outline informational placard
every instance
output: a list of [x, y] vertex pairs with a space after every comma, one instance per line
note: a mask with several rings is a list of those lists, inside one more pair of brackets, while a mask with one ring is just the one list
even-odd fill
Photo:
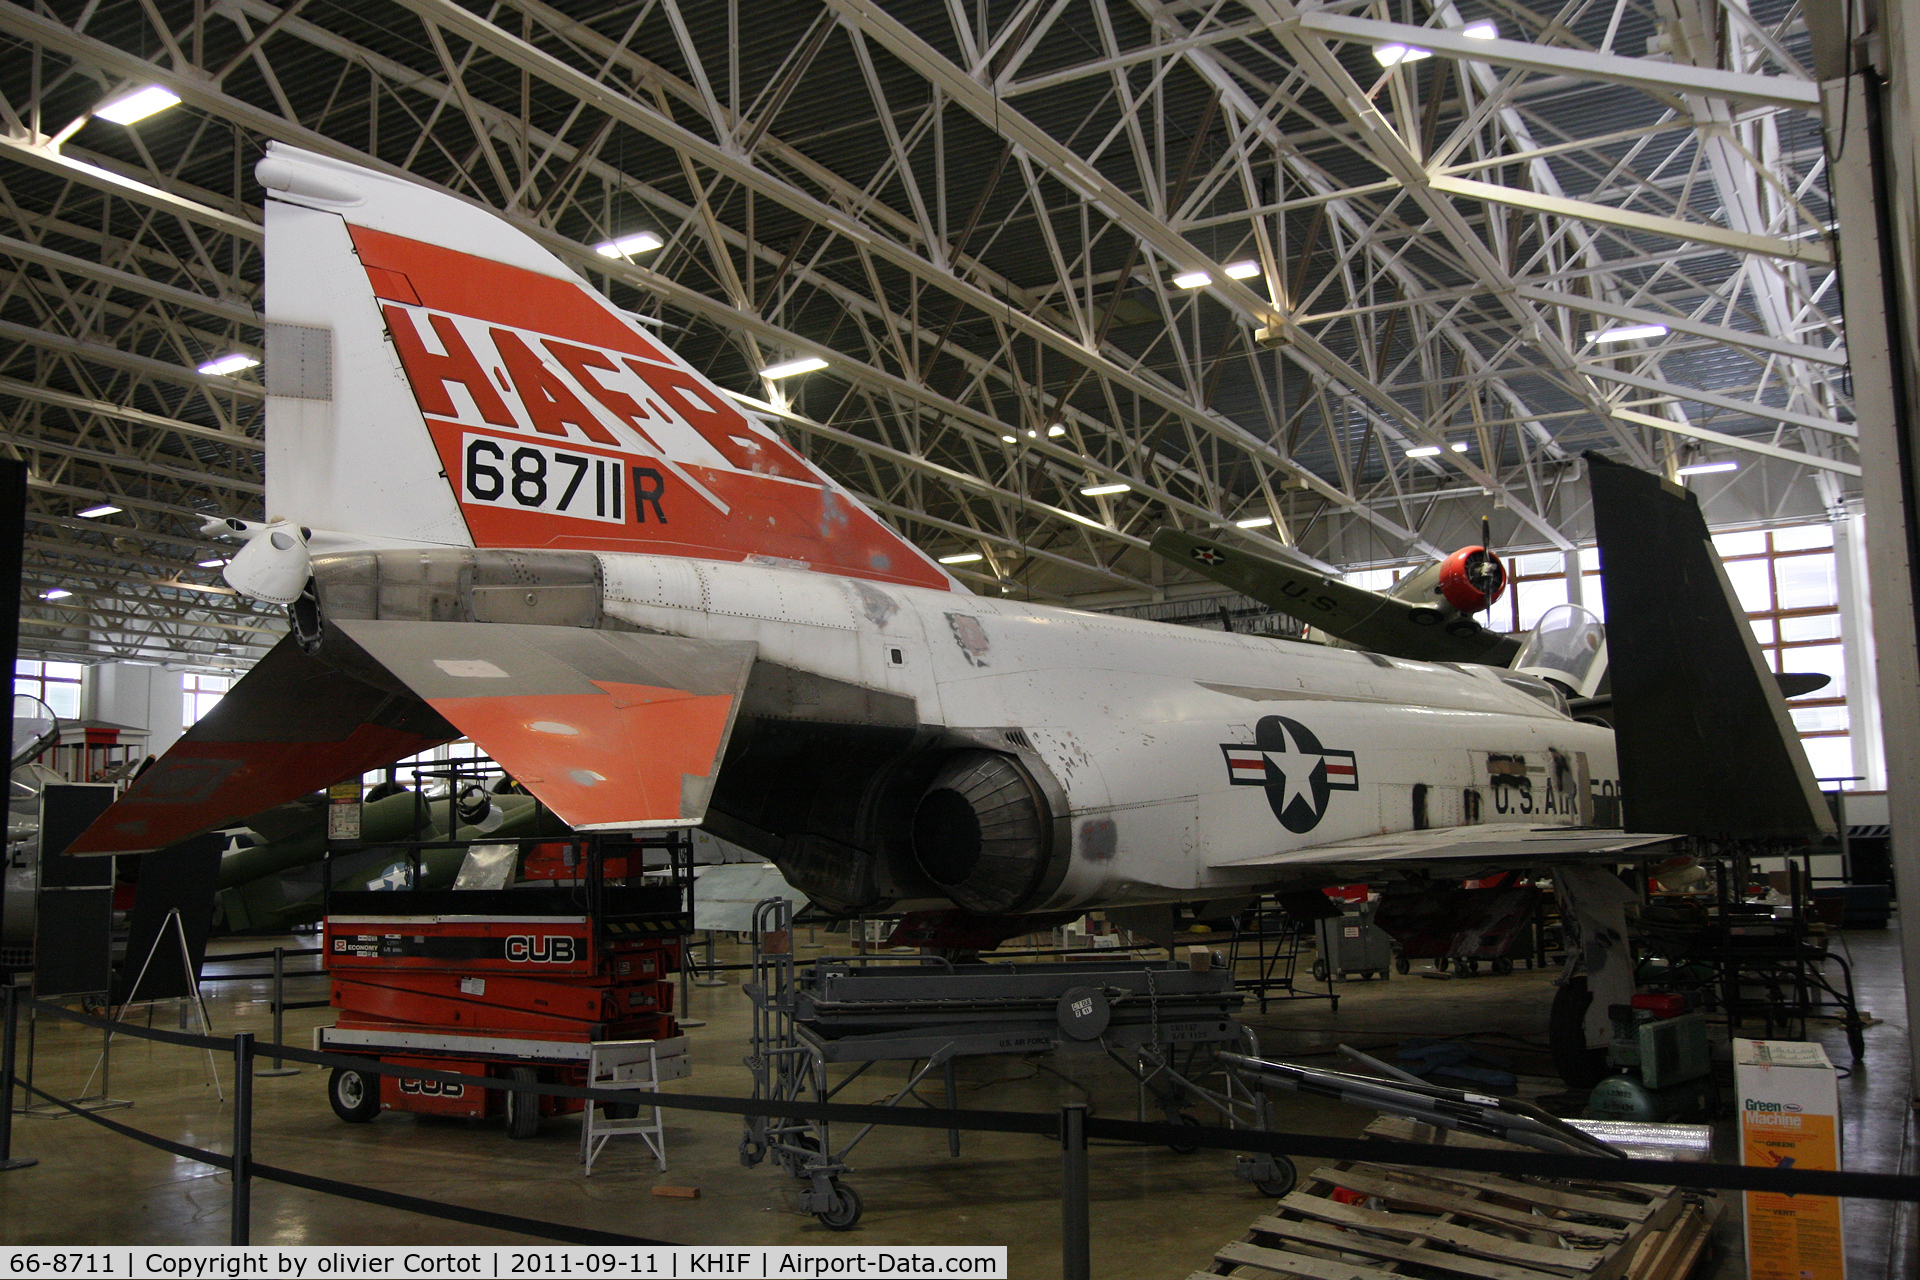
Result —
[[[1835, 1072], [1822, 1047], [1816, 1042], [1733, 1040], [1743, 1163], [1751, 1167], [1833, 1171], [1842, 1168], [1837, 1082]], [[1841, 1203], [1838, 1198], [1751, 1191], [1745, 1193], [1746, 1250], [1749, 1280], [1845, 1280], [1846, 1270]]]
[[226, 838], [212, 831], [141, 856], [140, 873], [128, 922], [128, 939], [115, 986], [114, 1003], [180, 998], [190, 995], [201, 971]]
[[336, 783], [328, 789], [327, 840], [339, 842], [359, 842], [362, 838], [362, 806], [363, 784], [357, 779], [350, 782]]

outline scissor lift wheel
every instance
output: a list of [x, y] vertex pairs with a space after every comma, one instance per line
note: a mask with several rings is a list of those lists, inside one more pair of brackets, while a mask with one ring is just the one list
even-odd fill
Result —
[[[509, 1136], [514, 1139], [528, 1139], [536, 1136], [540, 1129], [541, 1120], [539, 1096], [533, 1093], [515, 1090], [505, 1092], [505, 1111]], [[512, 1067], [508, 1077], [516, 1083], [531, 1084], [537, 1082], [537, 1072], [532, 1067]]]
[[379, 1095], [378, 1078], [350, 1068], [338, 1067], [333, 1069], [329, 1083], [329, 1100], [333, 1110], [341, 1119], [350, 1123], [365, 1123], [375, 1118], [381, 1110]]

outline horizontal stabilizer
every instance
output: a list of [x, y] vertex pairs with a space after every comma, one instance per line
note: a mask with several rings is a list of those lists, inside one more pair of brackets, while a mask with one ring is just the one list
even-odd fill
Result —
[[1422, 866], [1527, 867], [1599, 857], [1624, 858], [1676, 838], [1657, 834], [1624, 834], [1616, 828], [1510, 824], [1484, 824], [1410, 831], [1360, 838], [1221, 864], [1220, 869], [1235, 870], [1343, 865], [1364, 866], [1391, 861], [1397, 867]]
[[1465, 615], [1448, 618], [1437, 608], [1352, 586], [1317, 570], [1168, 527], [1155, 532], [1150, 547], [1158, 554], [1354, 646], [1383, 655], [1418, 661], [1479, 663], [1505, 666], [1519, 650], [1520, 640], [1491, 631]]
[[1624, 812], [1628, 827], [1671, 831], [1712, 839], [1804, 839], [1835, 830], [1774, 675], [1768, 668], [1713, 546], [1695, 495], [1659, 476], [1615, 463], [1591, 452], [1587, 454], [1607, 619], [1611, 686]]
[[524, 624], [340, 620], [330, 622], [577, 831], [695, 825], [704, 818], [724, 749], [757, 651], [752, 643], [706, 641], [667, 636]]
[[284, 638], [81, 835], [67, 852], [94, 855], [143, 852], [171, 845], [198, 833], [228, 825], [348, 777], [376, 769], [461, 736], [437, 712], [404, 693], [372, 684], [306, 653], [292, 637]]

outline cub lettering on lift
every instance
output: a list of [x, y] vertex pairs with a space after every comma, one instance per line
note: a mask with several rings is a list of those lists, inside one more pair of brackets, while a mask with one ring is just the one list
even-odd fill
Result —
[[577, 940], [571, 936], [531, 935], [513, 935], [506, 938], [505, 949], [506, 959], [513, 963], [544, 963], [563, 964], [572, 963], [577, 957]]
[[461, 1098], [465, 1096], [465, 1085], [428, 1080], [402, 1079], [397, 1083], [401, 1093], [406, 1094], [447, 1098]]

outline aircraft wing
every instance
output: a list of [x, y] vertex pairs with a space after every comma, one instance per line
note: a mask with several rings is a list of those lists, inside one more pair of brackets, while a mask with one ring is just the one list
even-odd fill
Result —
[[1609, 669], [1624, 811], [1631, 823], [1713, 839], [1799, 841], [1834, 835], [1835, 827], [1783, 698], [1782, 682], [1771, 671], [1715, 550], [1696, 494], [1657, 475], [1614, 463], [1592, 452], [1586, 454], [1608, 622]]
[[145, 852], [168, 846], [206, 830], [229, 825], [330, 784], [423, 751], [461, 736], [439, 714], [398, 690], [372, 684], [308, 654], [291, 635], [283, 639], [85, 830], [66, 852], [89, 855]]
[[1521, 647], [1519, 639], [1489, 630], [1469, 617], [1456, 616], [1449, 620], [1437, 608], [1359, 588], [1312, 569], [1182, 531], [1163, 527], [1152, 537], [1152, 551], [1360, 648], [1385, 655], [1421, 661], [1447, 661], [1506, 666]]
[[309, 654], [291, 637], [284, 639], [82, 834], [68, 853], [99, 854], [144, 852], [235, 821], [466, 735], [575, 830], [696, 825], [703, 817], [756, 651], [755, 644], [524, 624], [331, 620], [319, 656]]
[[1633, 856], [1678, 838], [1670, 834], [1628, 833], [1612, 828], [1509, 824], [1478, 824], [1371, 836], [1221, 864], [1219, 869], [1317, 868], [1332, 865], [1368, 866], [1391, 862], [1397, 870], [1412, 867], [1521, 867], [1600, 858]]

